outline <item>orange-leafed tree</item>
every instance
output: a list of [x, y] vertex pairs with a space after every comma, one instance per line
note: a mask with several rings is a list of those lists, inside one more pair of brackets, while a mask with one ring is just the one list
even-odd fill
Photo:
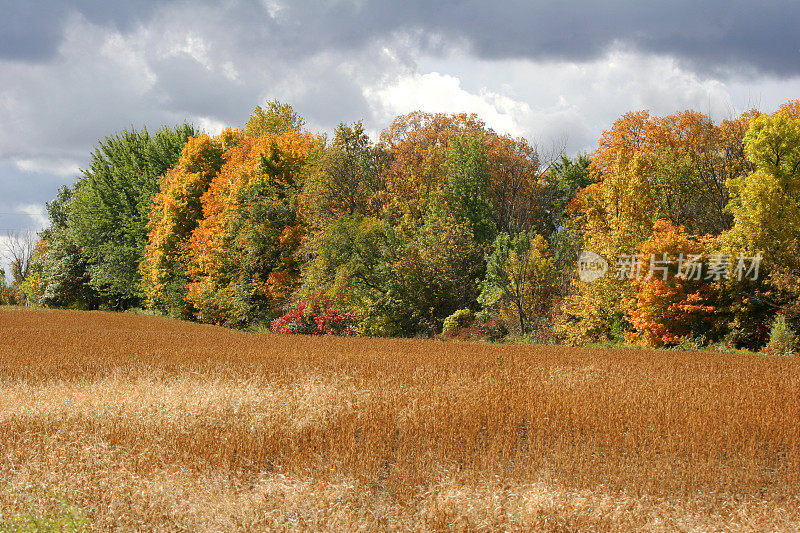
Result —
[[522, 138], [514, 138], [508, 135], [498, 135], [490, 134], [485, 137], [488, 171], [491, 177], [489, 181], [489, 194], [493, 207], [494, 222], [498, 233], [534, 232], [543, 235], [552, 232], [557, 221], [553, 220], [551, 205], [553, 200], [552, 191], [547, 180], [547, 166], [542, 161], [537, 149]]
[[319, 158], [322, 142], [320, 137], [294, 129], [278, 132], [266, 130], [253, 137], [246, 137], [226, 152], [225, 163], [202, 197], [203, 218], [194, 231], [189, 242], [188, 294], [187, 299], [194, 307], [198, 319], [213, 323], [245, 324], [274, 317], [299, 282], [300, 273], [296, 253], [304, 234], [302, 187], [309, 165]]
[[[600, 254], [613, 264], [619, 254], [633, 254], [638, 246], [652, 238], [655, 221], [664, 220], [686, 228], [687, 233], [718, 235], [732, 226], [733, 219], [726, 209], [729, 196], [727, 184], [731, 178], [749, 173], [753, 166], [745, 155], [743, 138], [749, 123], [756, 114], [750, 111], [738, 118], [716, 123], [701, 113], [688, 111], [665, 117], [655, 117], [646, 112], [629, 113], [620, 118], [602, 137], [588, 169], [594, 182], [577, 195], [572, 208], [581, 214], [576, 223], [580, 226], [583, 248]], [[591, 339], [583, 338], [578, 340], [598, 340], [611, 337], [612, 328], [619, 330], [620, 312], [624, 310], [635, 289], [625, 280], [610, 279], [591, 284], [577, 283], [565, 306], [566, 324], [572, 324], [568, 337], [577, 330], [579, 338], [586, 331]], [[632, 326], [628, 321], [621, 326], [630, 332]]]
[[431, 202], [444, 185], [445, 172], [444, 167], [451, 144], [451, 139], [463, 133], [482, 134], [488, 131], [484, 123], [474, 114], [457, 114], [453, 115], [416, 111], [409, 114], [397, 117], [388, 128], [381, 133], [381, 140], [393, 156], [393, 161], [386, 173], [386, 181], [387, 191], [390, 198], [390, 208], [414, 223], [421, 224]]
[[493, 205], [495, 230], [499, 232], [535, 231], [544, 234], [552, 230], [549, 214], [549, 190], [545, 182], [546, 165], [542, 164], [537, 150], [524, 139], [496, 133], [474, 114], [436, 114], [417, 111], [396, 118], [381, 135], [381, 140], [392, 155], [392, 162], [385, 174], [387, 206], [390, 211], [404, 218], [406, 226], [417, 227], [421, 225], [428, 210], [446, 186], [448, 158], [452, 152], [454, 139], [460, 139], [465, 136], [482, 138], [488, 172], [491, 178], [488, 182], [488, 195]]
[[642, 277], [633, 281], [636, 292], [628, 312], [628, 319], [635, 330], [626, 332], [625, 337], [629, 343], [654, 347], [677, 344], [682, 337], [693, 336], [709, 333], [714, 334], [717, 327], [716, 320], [725, 309], [719, 306], [714, 283], [706, 278], [707, 273], [703, 271], [717, 239], [711, 236], [697, 236], [687, 233], [685, 228], [668, 221], [660, 220], [654, 224], [652, 237], [638, 246], [638, 253], [643, 265]]
[[191, 316], [191, 307], [186, 303], [187, 287], [187, 245], [192, 232], [202, 217], [201, 198], [223, 165], [225, 150], [238, 142], [241, 136], [238, 132], [228, 129], [215, 139], [205, 134], [190, 138], [183, 149], [178, 163], [159, 179], [159, 191], [154, 197], [150, 215], [148, 241], [140, 270], [148, 305], [172, 316], [187, 318]]

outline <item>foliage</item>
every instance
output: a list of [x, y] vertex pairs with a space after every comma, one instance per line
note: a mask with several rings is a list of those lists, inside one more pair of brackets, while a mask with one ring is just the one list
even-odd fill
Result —
[[7, 284], [4, 270], [0, 268], [0, 305], [21, 305], [24, 301], [25, 295], [16, 290]]
[[274, 99], [266, 102], [265, 107], [259, 105], [255, 107], [245, 126], [245, 133], [251, 137], [257, 137], [265, 133], [278, 134], [282, 134], [294, 130], [300, 131], [305, 124], [305, 120], [294, 110], [292, 106]]
[[145, 297], [138, 268], [144, 254], [148, 232], [147, 227], [153, 197], [158, 191], [158, 178], [177, 162], [184, 144], [196, 132], [192, 126], [186, 124], [173, 128], [163, 128], [152, 136], [145, 128], [139, 131], [129, 130], [104, 138], [93, 152], [89, 169], [85, 170], [75, 188], [68, 217], [68, 225], [71, 238], [86, 258], [90, 285], [98, 294], [107, 308], [122, 309], [139, 305]]
[[460, 134], [450, 140], [451, 147], [448, 152], [445, 162], [445, 175], [444, 198], [448, 211], [461, 221], [467, 222], [471, 227], [473, 235], [478, 243], [484, 243], [493, 238], [494, 229], [493, 220], [495, 218], [489, 196], [489, 185], [491, 181], [484, 138], [477, 135]]
[[754, 349], [763, 344], [770, 328], [769, 318], [777, 311], [794, 316], [794, 309], [799, 309], [797, 275], [800, 270], [800, 258], [797, 244], [800, 239], [800, 134], [800, 116], [793, 114], [791, 107], [784, 107], [775, 115], [762, 115], [754, 119], [745, 136], [745, 150], [755, 169], [751, 172], [728, 181], [731, 194], [728, 210], [733, 215], [734, 227], [722, 238], [729, 254], [736, 257], [740, 254], [763, 257], [759, 279], [735, 286], [728, 284], [724, 293], [732, 299], [731, 326], [744, 332], [743, 345]]
[[47, 204], [47, 211], [50, 225], [39, 234], [40, 240], [31, 261], [31, 274], [24, 288], [28, 301], [33, 305], [79, 309], [96, 309], [101, 301], [93, 287], [89, 284], [88, 259], [80, 247], [76, 244], [69, 227], [69, 217], [74, 190], [66, 186], [61, 186], [55, 199]]
[[523, 138], [513, 138], [507, 135], [498, 135], [490, 130], [483, 133], [484, 148], [489, 179], [487, 186], [491, 205], [490, 213], [494, 224], [494, 233], [513, 233], [531, 231], [547, 236], [554, 228], [553, 194], [547, 179], [547, 167], [542, 162], [536, 149]]
[[494, 242], [492, 254], [488, 257], [486, 271], [478, 301], [486, 310], [497, 311], [508, 318], [523, 336], [528, 333], [545, 318], [552, 306], [556, 293], [557, 274], [547, 242], [542, 236], [523, 233], [511, 236], [504, 233], [498, 236]]
[[299, 282], [299, 269], [294, 256], [303, 237], [302, 202], [300, 196], [308, 167], [319, 157], [320, 141], [319, 137], [293, 129], [280, 134], [265, 132], [256, 137], [245, 137], [225, 151], [225, 162], [202, 196], [203, 219], [198, 222], [186, 246], [188, 285], [187, 301], [192, 304], [196, 318], [213, 323], [247, 324], [274, 316]]
[[716, 239], [689, 235], [683, 227], [667, 221], [657, 221], [654, 226], [653, 236], [638, 247], [639, 257], [649, 270], [633, 282], [636, 293], [626, 317], [635, 330], [626, 332], [625, 337], [628, 342], [653, 347], [678, 344], [682, 339], [706, 333], [714, 327], [715, 315], [725, 310], [717, 308], [713, 285], [702, 277], [695, 280], [691, 265], [702, 264], [712, 250]]
[[437, 193], [441, 191], [445, 181], [444, 164], [453, 139], [463, 133], [481, 134], [485, 132], [485, 124], [475, 115], [460, 114], [452, 115], [426, 113], [418, 111], [396, 118], [389, 127], [381, 133], [381, 140], [393, 156], [392, 162], [386, 173], [386, 184], [391, 203], [389, 207], [399, 216], [405, 216], [408, 224], [416, 224], [422, 221]]
[[[125, 131], [99, 142], [89, 168], [72, 188], [64, 188], [47, 208], [51, 221], [29, 259], [13, 263], [14, 291], [5, 290], [4, 300], [59, 307], [120, 309], [143, 306], [169, 316], [239, 327], [266, 324], [286, 314], [287, 307], [324, 293], [333, 307], [353, 313], [352, 331], [367, 336], [432, 336], [446, 324], [454, 338], [487, 338], [506, 328], [519, 338], [578, 343], [623, 342], [656, 346], [681, 345], [692, 339], [754, 349], [765, 345], [773, 316], [781, 313], [792, 326], [800, 322], [800, 102], [789, 102], [771, 116], [750, 111], [720, 123], [692, 110], [658, 118], [643, 110], [621, 116], [602, 136], [595, 152], [546, 161], [527, 140], [496, 133], [475, 115], [414, 112], [396, 118], [374, 143], [360, 122], [338, 124], [332, 139], [305, 131], [305, 122], [290, 105], [273, 100], [255, 108], [243, 131], [225, 129], [219, 136], [199, 135], [188, 125], [157, 132]], [[764, 257], [761, 275], [698, 281], [677, 276], [682, 256], [713, 257]], [[575, 260], [584, 249], [606, 258], [610, 272], [590, 284], [575, 276]], [[641, 278], [617, 276], [616, 264], [620, 256], [635, 257], [646, 265]], [[666, 276], [648, 275], [646, 263], [657, 257]], [[454, 323], [480, 311], [468, 325]]]
[[632, 326], [628, 320], [626, 311], [634, 294], [632, 284], [607, 275], [591, 283], [582, 282], [576, 278], [571, 279], [570, 291], [556, 317], [554, 326], [557, 333], [570, 344], [620, 343], [624, 341], [625, 332], [632, 330]]
[[456, 311], [444, 320], [442, 332], [445, 334], [451, 333], [457, 330], [457, 329], [466, 327], [473, 324], [475, 320], [475, 311], [465, 308]]
[[402, 315], [404, 311], [398, 292], [398, 280], [393, 266], [397, 260], [400, 243], [398, 234], [390, 224], [377, 218], [344, 215], [326, 224], [322, 230], [314, 234], [306, 243], [306, 253], [314, 258], [305, 266], [303, 275], [304, 285], [302, 291], [307, 294], [323, 288], [338, 305], [352, 310], [358, 318], [359, 333], [375, 336], [403, 335]]
[[398, 290], [402, 314], [397, 318], [403, 322], [403, 331], [407, 334], [432, 334], [441, 330], [443, 321], [449, 315], [461, 308], [476, 307], [476, 299], [479, 293], [478, 280], [483, 276], [484, 264], [482, 249], [476, 245], [471, 225], [466, 221], [460, 221], [452, 215], [432, 212], [427, 217], [417, 236], [405, 245], [399, 259], [393, 267], [398, 280]]
[[763, 115], [754, 119], [745, 137], [746, 154], [756, 167], [755, 172], [732, 179], [727, 183], [731, 190], [731, 200], [728, 208], [734, 218], [733, 239], [746, 250], [762, 253], [768, 262], [776, 264], [789, 264], [798, 259], [787, 253], [786, 244], [800, 237], [800, 119], [794, 119], [783, 113], [779, 113], [773, 116]]
[[589, 174], [589, 168], [591, 160], [588, 155], [581, 153], [574, 158], [570, 158], [562, 154], [550, 167], [548, 175], [548, 185], [552, 190], [552, 207], [553, 219], [551, 223], [556, 227], [564, 227], [570, 214], [568, 208], [578, 192], [591, 184], [592, 180]]
[[785, 356], [796, 355], [798, 348], [798, 337], [788, 324], [785, 316], [779, 313], [774, 320], [769, 335], [769, 341], [763, 352], [771, 354]]
[[326, 149], [318, 170], [312, 173], [307, 183], [306, 193], [318, 217], [323, 221], [340, 216], [378, 216], [382, 214], [385, 195], [384, 173], [391, 160], [390, 154], [380, 145], [373, 145], [360, 122], [349, 125], [342, 123], [337, 126], [332, 144]]
[[201, 200], [211, 181], [219, 172], [223, 164], [223, 152], [239, 141], [239, 134], [228, 129], [218, 137], [213, 139], [207, 135], [191, 137], [184, 146], [177, 164], [159, 179], [159, 191], [154, 197], [148, 225], [149, 232], [144, 258], [140, 266], [142, 282], [148, 305], [171, 316], [187, 318], [191, 316], [191, 309], [186, 300], [188, 278], [186, 272], [188, 264], [187, 247], [191, 235], [203, 215]]
[[[613, 263], [620, 254], [634, 254], [639, 246], [652, 237], [656, 221], [663, 220], [686, 228], [687, 233], [698, 235], [719, 235], [731, 227], [732, 219], [726, 208], [729, 194], [726, 183], [751, 171], [752, 164], [744, 154], [744, 134], [755, 113], [749, 112], [735, 119], [716, 124], [707, 116], [689, 111], [658, 118], [645, 111], [625, 114], [604, 133], [588, 167], [593, 183], [578, 193], [570, 208], [581, 215], [573, 222], [580, 227], [583, 248], [599, 254]], [[603, 340], [615, 336], [612, 326], [629, 332], [631, 328], [624, 315], [636, 291], [627, 280], [603, 280], [592, 283], [575, 283], [560, 321], [566, 334], [576, 340]]]
[[324, 335], [326, 334], [345, 335], [352, 333], [355, 319], [355, 314], [346, 312], [342, 313], [332, 306], [331, 299], [321, 294], [303, 299], [284, 315], [274, 320], [271, 324], [271, 328], [274, 333], [286, 334], [290, 333]]

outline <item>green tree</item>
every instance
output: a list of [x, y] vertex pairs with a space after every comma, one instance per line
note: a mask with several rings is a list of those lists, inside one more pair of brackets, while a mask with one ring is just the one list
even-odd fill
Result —
[[344, 214], [328, 222], [326, 226], [309, 240], [305, 251], [314, 259], [306, 266], [303, 277], [303, 293], [310, 296], [319, 290], [324, 290], [340, 309], [355, 313], [360, 334], [376, 336], [405, 335], [407, 309], [400, 297], [397, 278], [394, 269], [400, 246], [400, 238], [397, 231], [385, 221], [372, 216], [348, 215]]
[[481, 285], [481, 292], [477, 300], [486, 310], [512, 317], [522, 335], [529, 333], [537, 324], [541, 324], [552, 307], [553, 301], [558, 292], [558, 275], [546, 240], [540, 235], [522, 233], [511, 236], [502, 232], [494, 241], [493, 250], [487, 261], [486, 275]]
[[753, 348], [761, 346], [767, 339], [771, 318], [779, 311], [791, 321], [797, 322], [800, 309], [800, 290], [797, 283], [800, 278], [800, 261], [798, 257], [800, 238], [800, 120], [787, 112], [779, 112], [773, 115], [761, 115], [752, 121], [744, 139], [746, 155], [755, 167], [755, 171], [728, 181], [730, 200], [726, 209], [733, 215], [734, 227], [722, 237], [726, 250], [735, 260], [740, 254], [750, 257], [760, 254], [763, 258], [758, 279], [732, 280], [724, 284], [722, 293], [729, 297], [732, 312], [731, 329], [738, 339], [738, 343]]
[[764, 254], [765, 260], [775, 264], [786, 264], [796, 260], [787, 245], [800, 237], [800, 121], [781, 112], [774, 115], [763, 115], [753, 120], [745, 136], [745, 149], [748, 157], [756, 166], [755, 172], [729, 180], [730, 200], [728, 207], [734, 218], [734, 227], [730, 234], [736, 242], [747, 250]]
[[300, 277], [300, 269], [295, 256], [303, 231], [299, 225], [297, 196], [283, 197], [269, 183], [268, 178], [254, 183], [242, 191], [238, 198], [238, 207], [235, 218], [231, 222], [231, 235], [228, 271], [233, 275], [228, 288], [231, 293], [231, 311], [228, 318], [230, 323], [244, 325], [273, 318], [279, 314], [282, 305], [286, 303]]
[[460, 308], [477, 308], [476, 299], [479, 293], [478, 282], [484, 273], [483, 249], [476, 242], [469, 220], [460, 220], [451, 214], [442, 214], [431, 210], [417, 236], [404, 246], [400, 257], [394, 267], [398, 277], [399, 295], [407, 311], [404, 330], [409, 334], [432, 334], [441, 331], [444, 319]]
[[453, 136], [445, 164], [446, 173], [445, 200], [448, 209], [459, 220], [468, 222], [478, 243], [486, 243], [494, 237], [493, 208], [489, 194], [489, 185], [491, 178], [486, 154], [485, 139], [481, 134], [465, 134]]
[[574, 159], [563, 155], [551, 165], [548, 179], [551, 190], [552, 202], [551, 217], [553, 226], [557, 228], [563, 226], [569, 217], [568, 207], [578, 191], [593, 183], [589, 173], [590, 158], [584, 154], [578, 154]]
[[0, 267], [0, 305], [13, 305], [16, 303], [16, 299], [10, 288], [7, 284], [5, 270]]
[[75, 191], [66, 186], [61, 186], [55, 199], [46, 204], [50, 225], [39, 234], [40, 241], [37, 251], [34, 255], [31, 268], [34, 281], [28, 289], [29, 299], [47, 307], [60, 307], [80, 309], [95, 309], [99, 303], [98, 295], [89, 284], [88, 265], [87, 257], [73, 239], [68, 225], [72, 199]]
[[71, 202], [68, 224], [73, 240], [87, 258], [90, 285], [101, 297], [105, 306], [116, 309], [121, 309], [141, 305], [144, 297], [138, 268], [143, 257], [148, 234], [147, 226], [153, 198], [158, 189], [158, 178], [177, 162], [184, 144], [196, 132], [191, 125], [186, 124], [173, 128], [164, 128], [152, 135], [145, 129], [140, 131], [128, 130], [105, 138], [94, 151], [89, 169], [84, 171]]
[[308, 183], [307, 194], [311, 199], [319, 216], [324, 219], [337, 216], [341, 214], [369, 216], [380, 216], [382, 209], [382, 195], [386, 189], [383, 179], [383, 174], [390, 162], [390, 154], [382, 146], [373, 144], [364, 130], [362, 122], [356, 122], [351, 125], [342, 123], [337, 126], [333, 142], [326, 150], [319, 169], [312, 176]]

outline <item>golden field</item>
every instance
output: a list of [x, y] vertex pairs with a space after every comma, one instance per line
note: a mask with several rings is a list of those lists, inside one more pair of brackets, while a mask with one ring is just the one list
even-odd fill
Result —
[[261, 335], [140, 315], [0, 308], [0, 531], [30, 515], [57, 517], [68, 506], [86, 519], [88, 529], [213, 531], [254, 530], [630, 530], [797, 530], [800, 526], [800, 358], [703, 353], [475, 344], [428, 341]]

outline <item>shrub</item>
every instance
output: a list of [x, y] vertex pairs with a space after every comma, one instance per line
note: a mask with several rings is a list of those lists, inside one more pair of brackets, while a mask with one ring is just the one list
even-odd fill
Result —
[[797, 351], [798, 340], [797, 336], [788, 324], [784, 315], [777, 315], [772, 325], [769, 336], [769, 342], [762, 352], [770, 354], [786, 356], [789, 355], [795, 355]]
[[355, 314], [347, 312], [342, 313], [332, 306], [330, 298], [321, 294], [316, 295], [302, 299], [290, 310], [284, 315], [274, 320], [271, 324], [271, 329], [273, 333], [288, 334], [293, 333], [323, 335], [323, 334], [344, 335], [351, 334], [355, 326]]
[[445, 335], [456, 332], [457, 330], [468, 326], [475, 322], [475, 315], [472, 310], [464, 308], [456, 311], [445, 319], [443, 326], [443, 333]]
[[704, 335], [695, 336], [691, 335], [687, 335], [679, 338], [676, 343], [671, 348], [678, 351], [696, 351], [705, 349], [709, 344], [708, 338]]
[[475, 313], [468, 309], [460, 309], [445, 319], [442, 337], [449, 340], [472, 341], [499, 341], [507, 335], [508, 331], [501, 317], [485, 310]]

